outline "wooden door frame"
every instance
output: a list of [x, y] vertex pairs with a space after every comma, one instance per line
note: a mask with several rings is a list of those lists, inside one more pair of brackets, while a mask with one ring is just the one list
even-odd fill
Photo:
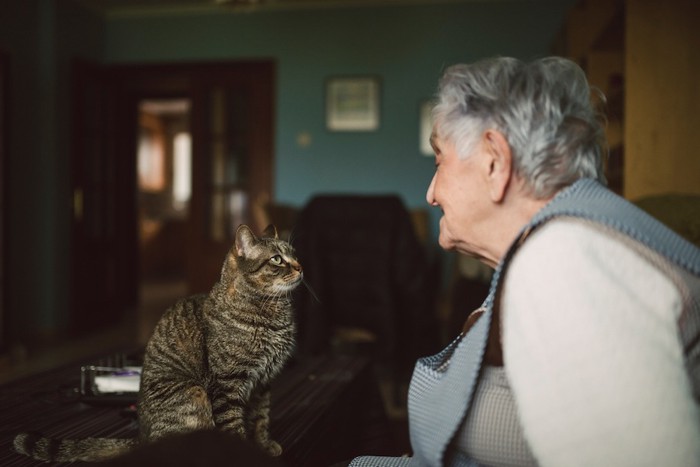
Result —
[[7, 240], [6, 229], [7, 192], [6, 173], [7, 153], [9, 149], [9, 119], [10, 71], [9, 54], [0, 48], [0, 352], [7, 346], [9, 337], [7, 306], [6, 251], [6, 244]]
[[[207, 245], [199, 227], [205, 214], [207, 201], [196, 192], [205, 181], [201, 170], [195, 171], [195, 158], [200, 157], [201, 144], [194, 138], [196, 134], [202, 134], [201, 129], [194, 128], [198, 125], [197, 89], [219, 76], [249, 70], [260, 70], [270, 91], [259, 97], [257, 104], [264, 110], [269, 127], [255, 142], [257, 154], [264, 154], [263, 159], [268, 161], [267, 166], [251, 175], [256, 192], [266, 191], [272, 196], [273, 184], [274, 96], [275, 64], [273, 60], [239, 60], [238, 61], [150, 64], [120, 64], [101, 67], [109, 81], [109, 87], [114, 96], [111, 101], [115, 107], [107, 110], [113, 124], [108, 145], [110, 154], [124, 185], [115, 187], [113, 194], [118, 201], [118, 209], [125, 209], [124, 213], [119, 215], [121, 224], [118, 249], [121, 253], [118, 283], [125, 297], [119, 305], [123, 308], [137, 308], [139, 301], [139, 263], [137, 182], [135, 150], [138, 136], [136, 109], [139, 101], [148, 98], [188, 97], [192, 99], [191, 126], [193, 136], [193, 173], [190, 221], [187, 230], [188, 245]], [[79, 248], [74, 239], [73, 248]]]
[[71, 224], [71, 241], [72, 263], [69, 335], [74, 336], [83, 335], [104, 327], [120, 323], [126, 311], [134, 306], [136, 298], [133, 275], [129, 269], [133, 261], [132, 214], [134, 199], [133, 186], [135, 162], [122, 156], [128, 135], [117, 123], [124, 118], [123, 97], [115, 77], [107, 67], [86, 60], [74, 60], [73, 65], [73, 96], [71, 182], [73, 205]]

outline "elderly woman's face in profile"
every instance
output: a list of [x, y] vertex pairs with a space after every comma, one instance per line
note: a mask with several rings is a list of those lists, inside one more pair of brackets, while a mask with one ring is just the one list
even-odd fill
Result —
[[428, 203], [441, 209], [443, 214], [440, 223], [439, 243], [442, 248], [450, 250], [455, 249], [463, 253], [478, 257], [483, 257], [483, 235], [488, 234], [480, 229], [482, 219], [489, 214], [488, 193], [483, 175], [483, 167], [486, 160], [483, 147], [480, 143], [475, 150], [465, 158], [458, 157], [454, 144], [449, 141], [441, 139], [438, 132], [434, 131], [430, 141], [435, 154], [435, 173], [428, 189], [426, 197]]

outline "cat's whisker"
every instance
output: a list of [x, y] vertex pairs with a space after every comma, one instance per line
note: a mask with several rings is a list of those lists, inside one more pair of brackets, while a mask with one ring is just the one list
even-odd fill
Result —
[[316, 301], [317, 303], [321, 303], [320, 299], [318, 297], [310, 285], [306, 280], [307, 279], [302, 279], [302, 282], [303, 284], [307, 289], [311, 295]]
[[287, 242], [293, 245], [294, 243], [294, 236], [296, 232], [296, 226], [294, 226], [290, 229]]
[[261, 311], [266, 312], [268, 312], [270, 307], [273, 302], [277, 300], [277, 294], [275, 293], [264, 298], [262, 303], [261, 304]]
[[265, 312], [267, 308], [267, 305], [270, 299], [270, 297], [268, 296], [264, 296], [260, 304], [261, 311]]

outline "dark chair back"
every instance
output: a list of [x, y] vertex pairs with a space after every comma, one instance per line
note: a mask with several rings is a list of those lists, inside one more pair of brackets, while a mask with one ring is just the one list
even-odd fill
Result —
[[380, 362], [398, 371], [412, 370], [416, 358], [437, 349], [437, 323], [434, 306], [438, 282], [434, 269], [429, 266], [425, 249], [416, 236], [410, 216], [399, 197], [391, 195], [383, 196], [325, 195], [313, 197], [300, 213], [292, 238], [304, 271], [306, 280], [316, 296], [303, 289], [297, 301], [299, 332], [299, 352], [315, 354], [329, 351], [340, 329], [363, 330], [374, 339], [371, 345], [373, 353]]

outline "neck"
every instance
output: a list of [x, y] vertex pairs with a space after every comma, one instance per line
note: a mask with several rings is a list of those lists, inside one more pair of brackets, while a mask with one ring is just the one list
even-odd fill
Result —
[[497, 212], [490, 220], [488, 230], [493, 233], [488, 243], [480, 260], [491, 267], [495, 268], [502, 259], [517, 236], [525, 225], [530, 222], [533, 216], [549, 202], [552, 198], [542, 199], [537, 199], [527, 196], [522, 196], [508, 198], [504, 201], [501, 207]]

